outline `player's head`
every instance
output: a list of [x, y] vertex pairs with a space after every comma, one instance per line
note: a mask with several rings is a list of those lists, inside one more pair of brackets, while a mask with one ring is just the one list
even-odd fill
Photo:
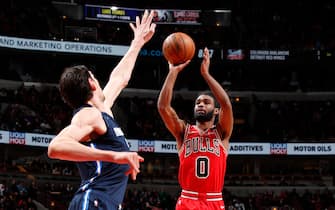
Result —
[[215, 118], [218, 114], [219, 113], [219, 109], [215, 100], [215, 99], [211, 94], [207, 93], [202, 93], [196, 98], [194, 106], [194, 117], [197, 122], [205, 122], [212, 121], [212, 119], [214, 123]]
[[90, 70], [86, 66], [82, 65], [79, 65], [66, 68], [62, 74], [59, 83], [60, 93], [63, 99], [69, 106], [73, 108], [77, 108], [84, 104], [93, 97], [93, 91], [92, 84], [94, 83], [100, 88], [99, 84]]

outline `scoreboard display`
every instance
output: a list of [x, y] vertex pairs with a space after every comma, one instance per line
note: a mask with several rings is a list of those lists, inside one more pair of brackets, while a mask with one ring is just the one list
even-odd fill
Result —
[[139, 9], [131, 9], [115, 7], [107, 6], [89, 5], [85, 5], [84, 9], [84, 13], [85, 19], [98, 20], [114, 21], [127, 22], [132, 22], [136, 20], [136, 16], [141, 16], [144, 11]]
[[[84, 7], [84, 15], [85, 19], [90, 20], [110, 21], [121, 22], [136, 22], [136, 16], [140, 16], [144, 13], [144, 9], [128, 8], [110, 6], [92, 5], [86, 4]], [[175, 24], [196, 25], [200, 25], [200, 10], [168, 10], [154, 9], [154, 15], [153, 22], [160, 24]]]

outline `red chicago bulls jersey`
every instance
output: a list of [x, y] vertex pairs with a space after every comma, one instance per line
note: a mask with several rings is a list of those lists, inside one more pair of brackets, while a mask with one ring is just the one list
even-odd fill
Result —
[[202, 132], [198, 130], [196, 126], [187, 124], [185, 132], [184, 140], [179, 153], [180, 166], [179, 169], [179, 182], [183, 190], [191, 191], [201, 193], [211, 193], [222, 192], [224, 184], [224, 179], [226, 168], [227, 153], [222, 143], [222, 140], [215, 126]]

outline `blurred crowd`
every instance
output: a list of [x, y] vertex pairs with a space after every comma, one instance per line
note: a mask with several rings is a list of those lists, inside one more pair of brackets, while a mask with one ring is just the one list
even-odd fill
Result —
[[54, 134], [69, 123], [69, 117], [71, 117], [71, 113], [61, 99], [57, 88], [53, 88], [45, 90], [38, 90], [34, 87], [27, 88], [22, 86], [16, 90], [1, 89], [1, 94], [0, 98], [1, 104], [1, 123], [0, 128], [3, 130], [19, 131], [28, 132], [39, 133]]
[[[13, 179], [9, 182], [5, 181], [0, 181], [0, 210], [36, 210], [40, 209], [63, 210], [67, 208], [72, 196], [76, 189], [73, 184], [43, 183], [39, 184], [32, 180], [28, 180], [22, 181]], [[247, 196], [236, 195], [225, 189], [223, 193], [226, 209], [231, 210], [271, 210], [275, 209], [282, 210], [331, 210], [335, 209], [335, 200], [333, 192], [326, 190], [314, 192], [307, 190], [302, 193], [298, 193], [295, 189], [290, 190], [284, 190], [278, 193], [269, 190], [257, 193], [251, 193]], [[128, 210], [173, 210], [180, 192], [174, 194], [170, 194], [163, 191], [159, 191], [146, 188], [129, 188], [126, 193], [123, 205], [123, 209]]]
[[[335, 121], [334, 100], [317, 101], [275, 100], [266, 100], [258, 99], [256, 95], [250, 100], [243, 98], [231, 98], [234, 108], [235, 124], [232, 141], [301, 141], [332, 141], [335, 137], [335, 130], [334, 132]], [[22, 86], [17, 89], [10, 89], [2, 88], [0, 98], [0, 129], [4, 130], [51, 134], [55, 134], [68, 124], [72, 114], [72, 112], [62, 100], [56, 87], [37, 88], [33, 86], [26, 87]], [[125, 132], [128, 138], [137, 139], [168, 140], [172, 140], [172, 137], [163, 125], [158, 113], [156, 106], [156, 98], [144, 97], [120, 97], [113, 108], [114, 113], [120, 125]], [[193, 120], [193, 99], [187, 99], [181, 95], [177, 95], [174, 104], [179, 115], [191, 123]]]

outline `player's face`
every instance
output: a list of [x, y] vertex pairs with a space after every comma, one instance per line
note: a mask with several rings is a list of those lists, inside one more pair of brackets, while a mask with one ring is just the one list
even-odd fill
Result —
[[196, 121], [201, 122], [206, 122], [212, 120], [214, 115], [214, 108], [215, 108], [214, 104], [214, 100], [211, 96], [205, 95], [201, 95], [196, 99], [195, 103], [194, 112], [194, 117]]

